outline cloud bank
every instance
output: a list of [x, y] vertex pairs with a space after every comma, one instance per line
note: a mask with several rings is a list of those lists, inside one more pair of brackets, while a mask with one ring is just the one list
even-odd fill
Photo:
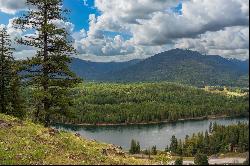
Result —
[[[82, 39], [77, 40], [77, 47], [82, 55], [88, 57], [91, 55], [102, 56], [120, 56], [121, 59], [144, 58], [167, 49], [175, 48], [179, 48], [196, 50], [202, 53], [211, 54], [217, 54], [228, 58], [249, 59], [249, 0], [181, 0], [183, 1], [174, 0], [95, 0], [95, 6], [100, 12], [101, 16], [90, 15], [89, 21], [90, 25], [89, 31], [86, 32]], [[111, 39], [106, 32], [118, 34]], [[120, 34], [124, 36], [129, 36], [129, 39], [124, 40]], [[109, 59], [117, 60], [117, 57], [110, 57]]]
[[[95, 0], [95, 8], [99, 11], [99, 15], [89, 14], [89, 28], [75, 33], [73, 23], [66, 23], [58, 21], [57, 24], [63, 25], [71, 34], [75, 47], [79, 53], [79, 58], [97, 61], [123, 61], [133, 59], [142, 59], [163, 51], [175, 48], [191, 49], [206, 54], [220, 55], [227, 58], [249, 59], [249, 0]], [[23, 4], [24, 0], [0, 0], [0, 11], [12, 14], [26, 7]], [[84, 5], [88, 6], [87, 1], [83, 1]]]

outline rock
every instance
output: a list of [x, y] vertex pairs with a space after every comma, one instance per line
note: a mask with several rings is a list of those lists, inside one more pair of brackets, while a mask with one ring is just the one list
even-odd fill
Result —
[[12, 125], [2, 120], [0, 120], [0, 127], [3, 128], [8, 128], [12, 127]]
[[106, 149], [102, 149], [102, 155], [108, 156], [107, 151]]
[[121, 148], [113, 145], [109, 145], [107, 148], [103, 149], [102, 150], [102, 154], [107, 156], [118, 155], [125, 157], [125, 153], [120, 149]]
[[59, 131], [57, 129], [49, 128], [49, 133], [52, 137], [53, 136], [59, 133]]
[[76, 138], [77, 137], [81, 137], [81, 135], [79, 133], [75, 133]]

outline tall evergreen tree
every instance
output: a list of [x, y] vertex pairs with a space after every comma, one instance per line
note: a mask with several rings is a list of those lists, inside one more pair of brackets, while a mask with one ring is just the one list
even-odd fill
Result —
[[26, 36], [19, 40], [18, 41], [19, 44], [35, 47], [37, 51], [36, 55], [30, 59], [27, 60], [27, 70], [29, 74], [26, 75], [29, 84], [31, 84], [38, 94], [39, 93], [42, 105], [43, 115], [45, 126], [49, 126], [51, 122], [51, 116], [54, 114], [63, 114], [67, 113], [67, 108], [70, 104], [70, 100], [67, 90], [75, 84], [78, 80], [70, 70], [68, 66], [71, 61], [70, 56], [75, 52], [68, 39], [68, 35], [67, 29], [56, 26], [56, 22], [61, 21], [67, 21], [65, 16], [69, 11], [62, 8], [62, 0], [27, 0], [27, 4], [30, 8], [29, 11], [15, 21], [15, 27], [25, 29], [30, 28], [36, 32], [33, 36]]
[[173, 135], [171, 139], [170, 150], [172, 153], [176, 153], [177, 151], [178, 146], [178, 142], [177, 138]]
[[134, 154], [139, 154], [140, 152], [140, 143], [139, 142], [135, 142], [137, 141], [133, 139], [131, 141], [131, 146], [129, 152], [129, 153]]
[[19, 117], [23, 117], [24, 115], [22, 104], [23, 101], [21, 99], [19, 90], [20, 88], [20, 80], [18, 74], [18, 63], [14, 60], [13, 56], [13, 52], [14, 48], [10, 47], [12, 42], [9, 35], [8, 34], [6, 28], [1, 28], [0, 31], [0, 112], [12, 115]]
[[11, 66], [13, 61], [14, 61], [12, 54], [11, 41], [9, 36], [5, 28], [1, 28], [0, 31], [0, 62], [1, 60], [0, 65], [0, 112], [2, 113], [6, 113], [9, 111], [8, 108], [10, 100], [10, 95], [11, 91], [10, 87], [12, 72]]

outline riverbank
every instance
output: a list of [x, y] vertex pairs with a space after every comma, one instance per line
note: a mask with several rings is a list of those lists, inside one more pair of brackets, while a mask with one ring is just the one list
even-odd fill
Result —
[[[64, 125], [71, 125], [80, 127], [91, 126], [121, 126], [138, 125], [144, 125], [161, 124], [174, 123], [188, 121], [196, 121], [212, 119], [230, 118], [244, 117], [248, 117], [247, 118], [250, 116], [238, 116], [234, 117], [226, 115], [220, 115], [216, 116], [212, 115], [214, 116], [207, 116], [192, 118], [179, 119], [175, 121], [169, 121], [169, 120], [154, 122], [150, 122], [134, 123], [100, 123], [94, 124], [84, 123], [80, 124], [68, 123], [63, 123]], [[58, 124], [62, 124], [62, 123], [58, 123]]]

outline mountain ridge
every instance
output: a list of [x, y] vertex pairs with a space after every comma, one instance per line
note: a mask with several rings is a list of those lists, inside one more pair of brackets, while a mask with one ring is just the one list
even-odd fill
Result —
[[[166, 81], [198, 86], [202, 86], [209, 85], [214, 86], [218, 85], [223, 86], [232, 86], [249, 87], [249, 60], [243, 61], [235, 59], [227, 59], [217, 55], [203, 55], [196, 51], [177, 49], [166, 51], [143, 60], [139, 60], [124, 62], [111, 62], [107, 63], [89, 62], [91, 66], [85, 68], [81, 66], [76, 67], [73, 61], [72, 70], [77, 73], [77, 75], [88, 80], [107, 82], [151, 82]], [[99, 68], [94, 73], [88, 72], [89, 75], [83, 73], [83, 69], [88, 70], [95, 67]]]

